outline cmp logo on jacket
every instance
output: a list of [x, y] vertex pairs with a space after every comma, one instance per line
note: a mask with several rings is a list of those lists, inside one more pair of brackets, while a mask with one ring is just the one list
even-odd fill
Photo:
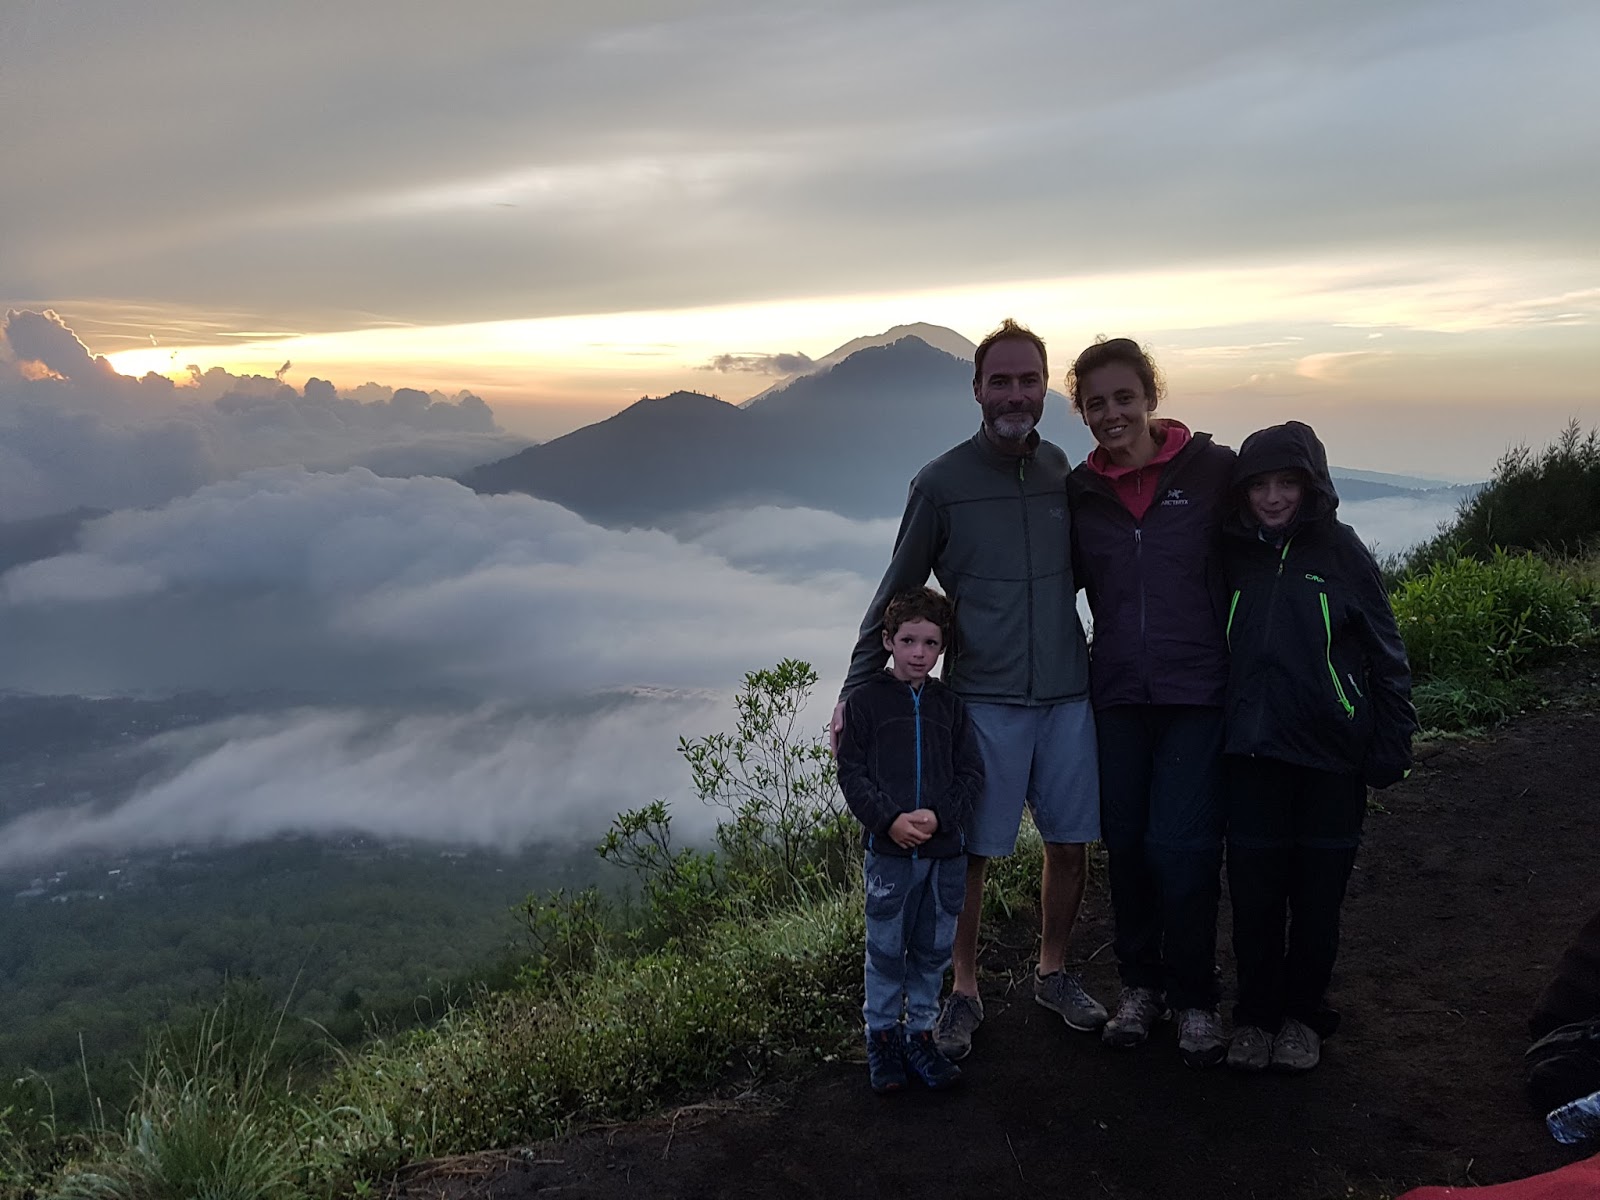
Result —
[[1171, 488], [1161, 502], [1161, 506], [1188, 506], [1190, 502], [1181, 489]]

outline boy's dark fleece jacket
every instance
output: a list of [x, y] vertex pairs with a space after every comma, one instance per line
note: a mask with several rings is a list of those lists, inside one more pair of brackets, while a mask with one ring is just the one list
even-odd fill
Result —
[[[907, 857], [948, 858], [965, 852], [964, 827], [984, 780], [980, 751], [964, 705], [948, 687], [929, 677], [917, 691], [884, 670], [864, 681], [849, 694], [837, 758], [838, 779], [849, 808], [864, 827], [863, 845], [876, 853]], [[914, 849], [901, 848], [889, 836], [889, 828], [899, 815], [922, 808], [934, 811], [939, 827], [930, 839]]]
[[[1328, 469], [1325, 450], [1310, 426], [1293, 421], [1253, 433], [1240, 448], [1234, 472], [1234, 507], [1224, 524], [1224, 565], [1231, 594], [1227, 631], [1232, 663], [1226, 705], [1226, 752], [1259, 756], [1338, 774], [1362, 776], [1372, 786], [1384, 787], [1401, 779], [1411, 765], [1410, 741], [1417, 724], [1410, 698], [1410, 669], [1385, 588], [1374, 559], [1351, 528], [1335, 519], [1338, 500]], [[1246, 485], [1251, 477], [1282, 469], [1298, 470], [1307, 481], [1297, 518], [1286, 531], [1264, 537], [1247, 504]]]

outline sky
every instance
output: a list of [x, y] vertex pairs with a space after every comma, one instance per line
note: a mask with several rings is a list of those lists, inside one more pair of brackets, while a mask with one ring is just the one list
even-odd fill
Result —
[[[794, 508], [685, 514], [663, 529], [605, 529], [530, 496], [479, 496], [448, 477], [679, 387], [743, 400], [854, 338], [925, 321], [976, 339], [1009, 314], [1047, 338], [1057, 387], [1074, 352], [1100, 334], [1144, 340], [1168, 377], [1163, 410], [1236, 445], [1251, 429], [1293, 417], [1314, 422], [1341, 466], [1480, 481], [1509, 443], [1546, 443], [1569, 417], [1600, 425], [1600, 154], [1600, 8], [1590, 0], [1147, 1], [1138, 3], [677, 0], [453, 4], [7, 1], [0, 26], [0, 524], [92, 507], [74, 546], [0, 572], [0, 691], [136, 696], [199, 689], [294, 698], [132, 747], [159, 764], [131, 794], [0, 819], [0, 867], [84, 850], [354, 832], [499, 846], [602, 828], [617, 809], [688, 792], [676, 738], [728, 727], [739, 677], [792, 654], [821, 674], [809, 722], [819, 730], [897, 523]], [[1359, 502], [1340, 510], [1366, 540], [1395, 551], [1430, 534], [1455, 503], [1445, 495]]]
[[1287, 415], [1316, 422], [1338, 463], [1456, 479], [1482, 478], [1508, 442], [1546, 440], [1569, 416], [1600, 422], [1600, 73], [1591, 69], [1600, 11], [1590, 0], [1390, 0], [1290, 6], [1273, 0], [947, 3], [615, 0], [584, 4], [283, 3], [256, 7], [173, 0], [119, 6], [15, 0], [0, 9], [0, 309], [51, 310], [125, 375], [162, 371], [187, 387], [190, 365], [250, 376], [479, 395], [509, 434], [546, 438], [680, 386], [741, 400], [775, 381], [736, 367], [782, 354], [818, 357], [853, 337], [920, 320], [976, 337], [1010, 314], [1050, 341], [1057, 384], [1068, 358], [1097, 334], [1136, 336], [1150, 345], [1168, 375], [1171, 411], [1230, 440]]

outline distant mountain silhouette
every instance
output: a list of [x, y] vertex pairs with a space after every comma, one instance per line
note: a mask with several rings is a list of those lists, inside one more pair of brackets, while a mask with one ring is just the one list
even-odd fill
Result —
[[[980, 418], [971, 390], [971, 342], [942, 327], [914, 324], [848, 343], [813, 370], [737, 405], [687, 391], [639, 402], [603, 421], [469, 472], [460, 481], [483, 493], [525, 492], [563, 505], [589, 519], [607, 524], [663, 524], [682, 514], [764, 503], [822, 508], [856, 517], [899, 515], [909, 481], [925, 462], [977, 431]], [[1064, 396], [1051, 391], [1040, 431], [1079, 461], [1093, 448], [1092, 439]], [[1369, 472], [1358, 480], [1335, 473], [1336, 486], [1345, 502], [1422, 493], [1384, 480], [1413, 481]], [[939, 339], [949, 350], [931, 346], [922, 334]]]
[[743, 402], [740, 407], [749, 407], [778, 392], [785, 390], [797, 379], [826, 371], [861, 350], [890, 345], [907, 337], [913, 337], [952, 356], [970, 363], [974, 358], [977, 346], [963, 335], [946, 327], [923, 323], [895, 326], [881, 334], [865, 336], [854, 339], [812, 363], [805, 371], [777, 383]]
[[[821, 507], [853, 516], [895, 515], [902, 510], [909, 480], [926, 461], [974, 433], [981, 419], [971, 391], [972, 363], [909, 335], [889, 343], [857, 349], [829, 368], [797, 378], [741, 407], [687, 392], [639, 402], [609, 419], [470, 472], [461, 481], [481, 492], [521, 491], [555, 501], [588, 518], [607, 523], [653, 524], [676, 514], [761, 503]], [[1092, 443], [1062, 396], [1051, 392], [1042, 431], [1079, 460]]]

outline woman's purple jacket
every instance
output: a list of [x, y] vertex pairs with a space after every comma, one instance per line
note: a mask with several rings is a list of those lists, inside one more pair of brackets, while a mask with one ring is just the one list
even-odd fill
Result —
[[1085, 590], [1093, 617], [1090, 670], [1092, 702], [1096, 709], [1133, 704], [1222, 706], [1230, 669], [1225, 635], [1226, 589], [1219, 554], [1219, 540], [1236, 454], [1213, 442], [1209, 434], [1196, 433], [1159, 475], [1154, 500], [1142, 521], [1136, 521], [1110, 484], [1085, 462], [1078, 465], [1068, 477], [1075, 578]]

